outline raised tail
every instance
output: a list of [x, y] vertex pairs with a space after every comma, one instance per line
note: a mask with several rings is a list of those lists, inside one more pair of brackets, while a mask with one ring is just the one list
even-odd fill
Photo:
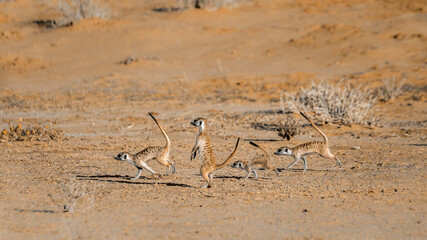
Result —
[[268, 152], [263, 148], [257, 144], [251, 141], [249, 143], [254, 146], [258, 148], [264, 152], [270, 159], [271, 157], [271, 156], [269, 152]]
[[240, 139], [239, 137], [236, 143], [234, 151], [230, 154], [230, 155], [223, 163], [216, 166], [216, 169], [219, 169], [225, 166], [232, 158], [236, 152], [237, 149], [239, 144]]
[[327, 146], [328, 144], [328, 139], [326, 135], [310, 120], [303, 112], [300, 112], [301, 115], [308, 120], [313, 127], [321, 134], [324, 139], [324, 141], [326, 144]]
[[170, 140], [163, 128], [161, 126], [153, 115], [149, 112], [148, 114], [150, 115], [157, 125], [161, 131], [166, 141], [166, 148], [169, 148], [170, 144]]

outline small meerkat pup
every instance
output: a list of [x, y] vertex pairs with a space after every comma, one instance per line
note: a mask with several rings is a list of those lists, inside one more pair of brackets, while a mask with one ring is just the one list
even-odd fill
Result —
[[124, 161], [130, 163], [135, 166], [138, 170], [136, 176], [131, 180], [135, 180], [139, 178], [141, 174], [143, 167], [149, 171], [153, 174], [156, 173], [145, 163], [151, 160], [157, 160], [161, 165], [168, 166], [168, 170], [167, 175], [172, 171], [172, 173], [175, 173], [175, 166], [174, 162], [170, 161], [169, 157], [170, 147], [171, 143], [169, 138], [164, 130], [157, 121], [151, 113], [148, 113], [152, 118], [155, 122], [161, 131], [166, 140], [166, 144], [164, 147], [156, 146], [150, 146], [135, 154], [131, 154], [127, 152], [122, 152], [117, 155], [114, 159]]
[[270, 162], [271, 158], [271, 155], [263, 148], [257, 144], [253, 142], [248, 142], [252, 145], [263, 151], [263, 154], [256, 157], [248, 161], [235, 161], [231, 167], [246, 170], [247, 174], [244, 179], [248, 179], [252, 172], [256, 181], [258, 178], [256, 170], [263, 168], [263, 169], [270, 170], [274, 170], [277, 176], [279, 175], [277, 168], [272, 167]]
[[330, 151], [328, 143], [328, 138], [304, 113], [300, 112], [301, 115], [308, 120], [313, 127], [321, 134], [324, 140], [323, 142], [319, 141], [313, 141], [302, 144], [292, 148], [282, 147], [277, 150], [274, 154], [279, 155], [283, 155], [292, 156], [295, 160], [287, 167], [288, 169], [294, 166], [298, 162], [302, 159], [304, 166], [304, 172], [307, 168], [306, 156], [313, 154], [318, 154], [322, 157], [327, 158], [333, 158], [336, 160], [336, 164], [341, 168], [341, 163], [337, 156], [333, 155]]
[[238, 147], [239, 142], [240, 138], [237, 140], [234, 151], [230, 155], [222, 164], [217, 164], [212, 148], [208, 129], [207, 120], [203, 118], [196, 118], [190, 123], [194, 126], [199, 128], [199, 132], [197, 134], [196, 138], [196, 142], [191, 152], [190, 160], [193, 160], [198, 154], [202, 164], [200, 170], [201, 176], [208, 182], [203, 188], [209, 187], [209, 188], [213, 187], [212, 183], [213, 179], [213, 172], [224, 167], [231, 159], [234, 155]]

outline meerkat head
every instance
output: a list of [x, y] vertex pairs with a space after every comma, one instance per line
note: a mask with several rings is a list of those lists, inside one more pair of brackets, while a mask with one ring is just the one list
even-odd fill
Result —
[[204, 130], [206, 127], [206, 119], [202, 118], [197, 118], [195, 119], [191, 122], [190, 123], [194, 126], [198, 127], [200, 131]]
[[288, 148], [284, 147], [279, 148], [276, 152], [273, 153], [276, 155], [286, 155], [291, 156], [292, 154], [292, 150]]
[[232, 165], [231, 167], [236, 168], [244, 169], [244, 163], [240, 161], [235, 161]]
[[113, 158], [120, 161], [124, 161], [128, 162], [130, 161], [132, 157], [130, 153], [124, 152], [119, 153], [116, 157]]

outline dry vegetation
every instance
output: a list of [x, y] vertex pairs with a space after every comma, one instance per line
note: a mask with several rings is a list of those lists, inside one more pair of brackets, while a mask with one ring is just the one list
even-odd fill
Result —
[[281, 104], [284, 112], [299, 112], [297, 111], [311, 112], [315, 114], [314, 118], [319, 121], [327, 123], [348, 124], [364, 124], [371, 125], [375, 123], [375, 120], [370, 113], [370, 111], [377, 101], [376, 97], [373, 96], [370, 90], [364, 90], [359, 87], [355, 87], [348, 83], [343, 83], [341, 82], [335, 85], [325, 82], [316, 83], [312, 82], [311, 86], [307, 88], [301, 88], [297, 93], [286, 93]]
[[77, 182], [75, 180], [71, 180], [63, 184], [63, 194], [61, 198], [64, 203], [63, 206], [63, 211], [65, 212], [74, 213], [75, 211], [84, 212], [88, 210], [93, 207], [95, 198], [94, 197], [95, 186]]
[[248, 0], [178, 0], [177, 2], [178, 8], [200, 8], [210, 10], [217, 10], [217, 9], [225, 7], [230, 8], [236, 7], [246, 2], [248, 2]]
[[63, 139], [63, 130], [53, 129], [48, 126], [38, 126], [40, 125], [32, 126], [28, 126], [27, 128], [23, 128], [20, 124], [15, 125], [17, 126], [10, 125], [8, 129], [3, 129], [0, 135], [0, 141], [6, 142], [23, 141], [33, 141], [54, 140]]
[[58, 6], [63, 15], [65, 19], [76, 21], [83, 19], [99, 18], [100, 19], [109, 19], [111, 11], [107, 4], [102, 4], [97, 0], [63, 0], [58, 3]]
[[279, 123], [276, 129], [278, 136], [279, 136], [285, 139], [289, 140], [300, 133], [300, 125], [295, 119], [293, 116], [286, 116], [284, 120]]

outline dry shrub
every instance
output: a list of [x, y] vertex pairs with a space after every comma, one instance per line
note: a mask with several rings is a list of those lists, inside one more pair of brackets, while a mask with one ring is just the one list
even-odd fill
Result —
[[216, 10], [220, 8], [226, 7], [231, 8], [236, 7], [248, 1], [246, 0], [178, 0], [178, 8], [200, 8], [210, 10]]
[[52, 129], [48, 126], [43, 127], [41, 126], [29, 126], [26, 128], [22, 128], [20, 124], [15, 125], [17, 126], [10, 125], [8, 129], [3, 129], [0, 135], [0, 141], [31, 141], [35, 140], [37, 141], [48, 140], [52, 140], [63, 139], [63, 130]]
[[405, 80], [404, 79], [399, 83], [397, 83], [397, 82], [394, 77], [392, 78], [384, 79], [383, 82], [383, 86], [377, 87], [379, 88], [374, 89], [373, 94], [377, 97], [379, 101], [385, 102], [396, 99], [398, 96], [402, 95], [405, 91], [405, 86], [406, 88], [408, 87], [404, 85]]
[[59, 2], [59, 8], [63, 15], [67, 20], [77, 21], [81, 19], [92, 19], [90, 18], [108, 19], [110, 16], [110, 8], [106, 5], [102, 5], [96, 0], [64, 0]]
[[300, 133], [300, 124], [298, 124], [292, 116], [287, 116], [284, 121], [280, 122], [276, 129], [278, 136], [279, 136], [285, 139], [289, 140], [296, 135]]
[[96, 188], [96, 186], [90, 188], [88, 185], [80, 183], [73, 181], [63, 184], [63, 194], [62, 198], [64, 202], [63, 209], [64, 212], [75, 213], [76, 209], [82, 212], [86, 211], [94, 206], [94, 196], [93, 194], [95, 190], [91, 188]]
[[315, 84], [313, 81], [310, 87], [301, 89], [295, 93], [286, 93], [284, 98], [281, 96], [281, 103], [283, 112], [297, 112], [301, 111], [314, 113], [314, 117], [317, 121], [344, 124], [365, 124], [370, 125], [374, 123], [375, 119], [368, 114], [371, 109], [375, 104], [377, 100], [373, 96], [369, 90], [363, 90], [359, 87], [355, 87], [348, 83], [343, 85], [341, 81], [336, 86], [328, 83], [321, 83]]

